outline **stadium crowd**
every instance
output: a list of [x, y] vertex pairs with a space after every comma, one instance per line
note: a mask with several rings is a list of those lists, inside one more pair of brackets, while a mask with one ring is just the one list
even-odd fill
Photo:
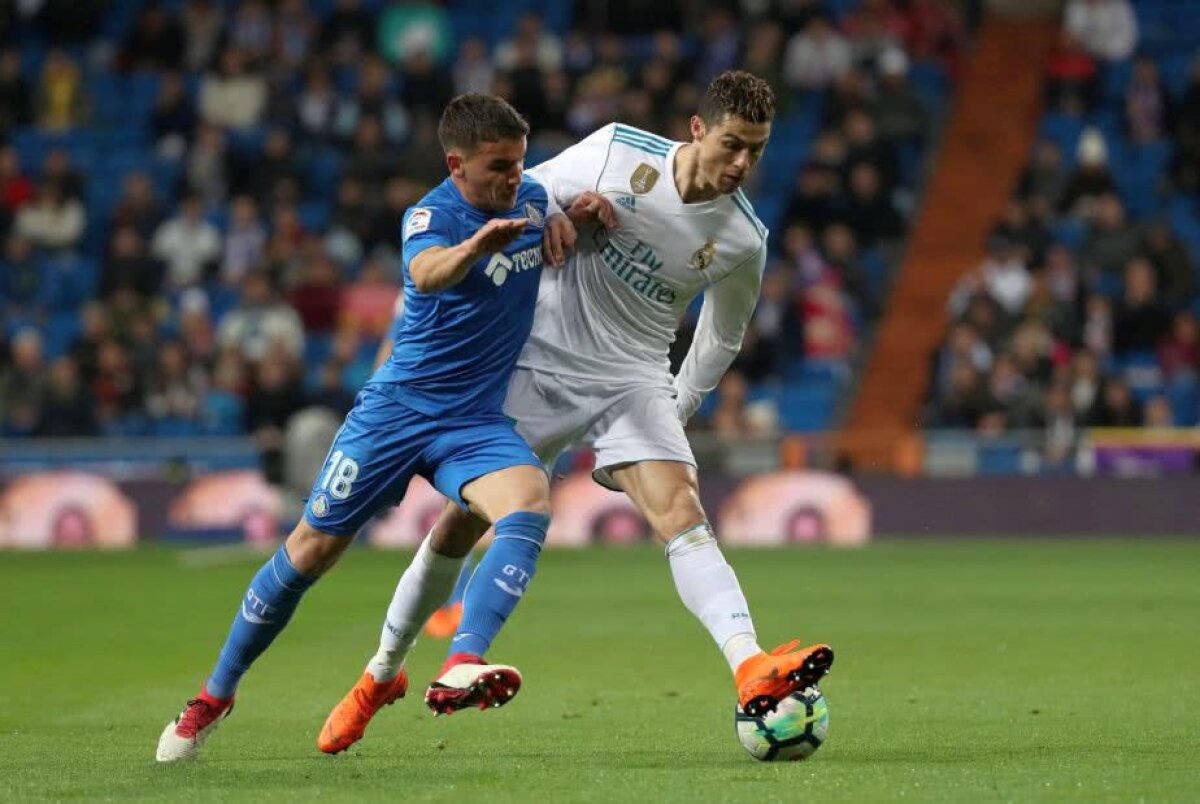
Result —
[[[530, 165], [614, 119], [685, 140], [700, 88], [720, 71], [740, 65], [770, 80], [780, 100], [775, 137], [751, 195], [772, 232], [773, 257], [744, 352], [706, 415], [714, 428], [729, 435], [778, 427], [777, 417], [754, 416], [745, 390], [776, 382], [807, 361], [846, 361], [879, 311], [890, 258], [906, 229], [923, 158], [967, 34], [952, 0], [776, 0], [772, 2], [524, 3], [498, 10], [471, 0], [443, 4], [362, 0], [175, 0], [171, 2], [32, 0], [0, 6], [0, 426], [5, 437], [39, 436], [253, 434], [266, 445], [278, 444], [289, 417], [302, 407], [318, 404], [342, 415], [370, 371], [375, 347], [388, 325], [400, 283], [398, 222], [404, 209], [445, 174], [435, 126], [442, 106], [457, 92], [492, 91], [507, 97], [531, 122]], [[675, 360], [686, 351], [695, 311], [682, 328]]]
[[[1033, 153], [1008, 206], [988, 237], [986, 259], [962, 279], [948, 302], [953, 324], [935, 356], [925, 427], [970, 428], [987, 437], [1019, 429], [1040, 430], [1049, 462], [1069, 462], [1085, 427], [1194, 426], [1198, 415], [1197, 375], [1200, 365], [1197, 319], [1200, 308], [1196, 278], [1200, 223], [1195, 212], [1200, 173], [1200, 63], [1193, 30], [1191, 41], [1164, 31], [1139, 44], [1138, 18], [1127, 0], [1070, 0], [1046, 79], [1046, 108]], [[1138, 9], [1152, 24], [1154, 9], [1169, 5], [1151, 0]]]

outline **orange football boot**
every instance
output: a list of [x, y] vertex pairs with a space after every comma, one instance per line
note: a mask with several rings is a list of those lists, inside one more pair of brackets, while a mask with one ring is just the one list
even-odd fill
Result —
[[362, 738], [368, 724], [377, 711], [385, 705], [390, 705], [406, 694], [408, 686], [408, 675], [402, 667], [396, 677], [386, 682], [376, 682], [370, 672], [365, 672], [356, 684], [330, 713], [318, 737], [317, 744], [321, 751], [328, 754], [336, 754], [346, 749]]
[[460, 601], [442, 607], [435, 611], [424, 627], [424, 633], [432, 638], [445, 639], [452, 637], [456, 632], [462, 620], [463, 605]]
[[769, 654], [762, 652], [743, 661], [735, 672], [739, 703], [745, 713], [757, 717], [775, 709], [779, 702], [787, 696], [817, 684], [829, 670], [833, 662], [834, 654], [829, 645], [819, 644], [796, 650], [800, 644], [798, 639], [778, 647]]

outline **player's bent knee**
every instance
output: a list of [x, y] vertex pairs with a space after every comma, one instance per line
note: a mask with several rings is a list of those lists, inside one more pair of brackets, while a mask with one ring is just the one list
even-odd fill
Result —
[[666, 504], [658, 510], [644, 512], [648, 522], [656, 537], [665, 544], [680, 534], [707, 522], [707, 516], [700, 502], [698, 494], [695, 489], [687, 485], [683, 485], [671, 492], [666, 500]]
[[487, 522], [464, 510], [449, 500], [430, 532], [430, 544], [434, 552], [447, 557], [458, 558], [466, 556], [490, 526]]
[[302, 519], [286, 540], [285, 546], [289, 559], [298, 572], [313, 578], [319, 577], [333, 565], [353, 540], [351, 536], [339, 536], [325, 533], [314, 528]]

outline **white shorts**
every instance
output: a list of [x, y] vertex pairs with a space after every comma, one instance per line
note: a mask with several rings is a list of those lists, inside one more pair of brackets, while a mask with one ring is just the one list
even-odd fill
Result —
[[648, 460], [680, 461], [695, 466], [695, 459], [677, 414], [670, 388], [582, 379], [517, 367], [510, 383], [505, 404], [505, 414], [516, 421], [516, 429], [549, 468], [564, 451], [582, 444], [591, 445], [596, 455], [594, 478], [601, 485], [620, 491], [607, 471], [620, 465]]

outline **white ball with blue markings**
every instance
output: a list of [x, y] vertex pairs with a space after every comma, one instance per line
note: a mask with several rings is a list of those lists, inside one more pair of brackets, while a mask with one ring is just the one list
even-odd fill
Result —
[[745, 714], [739, 706], [735, 706], [735, 726], [737, 735], [744, 748], [755, 758], [762, 761], [796, 761], [808, 758], [822, 745], [828, 734], [829, 715], [827, 703], [821, 691], [814, 686], [785, 697], [773, 711], [758, 718]]

